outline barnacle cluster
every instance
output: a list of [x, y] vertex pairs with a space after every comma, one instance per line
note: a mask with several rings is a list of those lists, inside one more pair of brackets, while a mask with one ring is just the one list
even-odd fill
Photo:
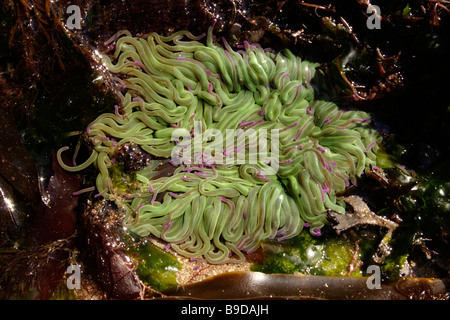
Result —
[[[245, 260], [244, 253], [257, 249], [263, 239], [286, 239], [294, 237], [307, 227], [313, 235], [318, 235], [326, 222], [327, 209], [345, 214], [345, 203], [335, 195], [353, 183], [371, 166], [375, 166], [379, 137], [369, 125], [369, 116], [365, 112], [341, 110], [336, 104], [319, 97], [321, 82], [317, 64], [300, 59], [287, 49], [277, 54], [258, 45], [245, 42], [236, 52], [225, 40], [216, 41], [210, 26], [205, 41], [186, 31], [180, 31], [166, 37], [154, 33], [137, 37], [123, 30], [107, 43], [115, 43], [113, 56], [103, 55], [103, 63], [122, 87], [121, 105], [113, 112], [100, 115], [86, 130], [93, 151], [87, 162], [77, 166], [68, 166], [62, 161], [61, 154], [67, 147], [61, 148], [58, 153], [59, 162], [68, 171], [79, 171], [94, 163], [99, 172], [96, 182], [97, 195], [113, 201], [126, 212], [123, 225], [139, 236], [153, 235], [165, 241], [180, 254], [193, 259], [205, 259], [210, 263], [236, 262]], [[114, 184], [111, 173], [116, 162], [127, 157], [122, 153], [129, 146], [142, 148], [149, 156], [141, 156], [146, 165], [135, 168], [136, 180], [125, 190]], [[173, 167], [171, 175], [160, 174], [168, 165]], [[224, 143], [225, 132], [232, 136]]]

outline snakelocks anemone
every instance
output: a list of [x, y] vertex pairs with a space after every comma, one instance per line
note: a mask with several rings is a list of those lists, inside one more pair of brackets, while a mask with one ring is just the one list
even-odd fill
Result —
[[[319, 235], [326, 222], [327, 209], [345, 214], [345, 204], [335, 195], [351, 184], [375, 163], [380, 136], [369, 126], [369, 115], [360, 111], [343, 111], [333, 102], [319, 99], [321, 82], [316, 64], [301, 59], [288, 50], [278, 53], [265, 50], [259, 45], [245, 42], [237, 52], [223, 39], [217, 42], [210, 27], [204, 41], [186, 31], [177, 32], [168, 37], [156, 34], [134, 37], [127, 31], [122, 31], [110, 40], [116, 44], [113, 56], [102, 55], [103, 64], [122, 87], [121, 105], [111, 112], [100, 115], [86, 130], [93, 152], [84, 163], [77, 166], [69, 166], [62, 161], [61, 153], [69, 148], [65, 146], [58, 151], [58, 158], [62, 168], [74, 172], [94, 164], [99, 171], [96, 183], [97, 195], [114, 202], [125, 212], [123, 225], [139, 236], [153, 235], [167, 242], [179, 254], [194, 259], [205, 259], [210, 263], [239, 262], [245, 259], [244, 253], [255, 251], [263, 239], [286, 239], [294, 237], [307, 227], [313, 235]], [[146, 164], [133, 172], [135, 179], [130, 179], [126, 187], [114, 177], [118, 164], [118, 153], [124, 146], [137, 147], [147, 153]], [[172, 175], [160, 174], [168, 165], [173, 166]]]

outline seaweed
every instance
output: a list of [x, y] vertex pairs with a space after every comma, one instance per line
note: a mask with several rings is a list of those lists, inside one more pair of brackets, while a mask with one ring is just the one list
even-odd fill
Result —
[[172, 255], [161, 249], [149, 241], [132, 241], [126, 251], [133, 260], [136, 267], [136, 271], [139, 277], [144, 284], [157, 291], [161, 291], [162, 292], [178, 285], [176, 277], [177, 271], [181, 269], [181, 263]]
[[358, 243], [353, 242], [350, 238], [346, 237], [336, 238], [332, 236], [324, 234], [323, 237], [315, 237], [308, 233], [304, 232], [292, 240], [282, 244], [281, 243], [265, 242], [263, 245], [264, 257], [263, 261], [252, 264], [251, 270], [258, 271], [270, 274], [273, 273], [290, 274], [299, 273], [310, 275], [339, 276], [361, 276], [363, 272], [359, 269], [363, 262], [360, 260]]

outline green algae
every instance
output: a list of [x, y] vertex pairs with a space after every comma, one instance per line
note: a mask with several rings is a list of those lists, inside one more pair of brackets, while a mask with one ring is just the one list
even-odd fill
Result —
[[76, 291], [77, 290], [69, 289], [64, 281], [58, 286], [58, 287], [53, 294], [50, 299], [51, 300], [77, 300], [78, 296], [78, 295]]
[[399, 205], [402, 210], [402, 218], [404, 227], [401, 227], [394, 235], [392, 242], [393, 250], [381, 266], [381, 270], [384, 277], [390, 280], [396, 280], [402, 276], [402, 269], [408, 261], [419, 260], [421, 255], [427, 258], [422, 264], [422, 268], [426, 267], [424, 262], [434, 265], [439, 265], [441, 261], [445, 261], [449, 256], [448, 250], [444, 250], [448, 244], [446, 234], [450, 221], [450, 183], [442, 170], [437, 170], [435, 174], [426, 178], [419, 177], [417, 183], [408, 194], [401, 196], [399, 200]]
[[348, 238], [342, 237], [315, 237], [308, 233], [302, 233], [291, 241], [287, 241], [283, 243], [267, 242], [263, 243], [264, 255], [264, 261], [253, 264], [251, 268], [254, 271], [258, 271], [266, 273], [279, 273], [288, 274], [299, 273], [311, 275], [342, 276], [362, 276], [360, 268], [361, 263], [359, 250], [353, 241]]
[[157, 291], [164, 291], [170, 288], [177, 286], [176, 274], [182, 267], [181, 263], [172, 255], [161, 249], [149, 241], [145, 241], [131, 246], [127, 249], [129, 256], [133, 258], [137, 273], [140, 279], [144, 284]]
[[135, 171], [127, 174], [124, 170], [124, 164], [119, 162], [114, 162], [111, 166], [110, 171], [112, 183], [116, 188], [124, 193], [131, 193], [135, 190], [135, 186], [137, 182], [137, 176]]

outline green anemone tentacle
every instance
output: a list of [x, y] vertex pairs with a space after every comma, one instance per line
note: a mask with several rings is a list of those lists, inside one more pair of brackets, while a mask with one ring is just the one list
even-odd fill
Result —
[[[125, 211], [124, 225], [139, 236], [153, 235], [167, 241], [175, 251], [189, 258], [204, 259], [211, 263], [237, 262], [245, 260], [244, 253], [256, 250], [264, 238], [282, 240], [294, 237], [307, 227], [314, 236], [320, 234], [320, 228], [326, 224], [326, 210], [345, 213], [344, 203], [336, 196], [371, 166], [375, 166], [380, 136], [369, 126], [369, 115], [360, 111], [343, 111], [333, 102], [319, 99], [317, 89], [321, 87], [321, 74], [317, 64], [301, 59], [288, 50], [278, 53], [266, 51], [257, 44], [244, 43], [242, 50], [235, 51], [223, 38], [221, 43], [213, 39], [211, 27], [204, 42], [187, 31], [180, 31], [166, 37], [153, 33], [141, 38], [134, 37], [128, 32], [120, 32], [115, 38], [115, 55], [102, 57], [104, 65], [122, 84], [122, 105], [113, 113], [102, 114], [88, 126], [87, 133], [93, 149], [91, 156], [83, 164], [73, 167], [67, 166], [61, 159], [62, 148], [57, 155], [62, 167], [70, 171], [79, 171], [94, 163], [98, 169], [97, 189], [104, 198], [114, 201]], [[171, 159], [174, 167], [170, 176], [163, 175], [159, 158], [136, 172], [135, 182], [125, 191], [113, 183], [111, 170], [119, 148], [129, 143], [138, 145], [153, 157]]]

